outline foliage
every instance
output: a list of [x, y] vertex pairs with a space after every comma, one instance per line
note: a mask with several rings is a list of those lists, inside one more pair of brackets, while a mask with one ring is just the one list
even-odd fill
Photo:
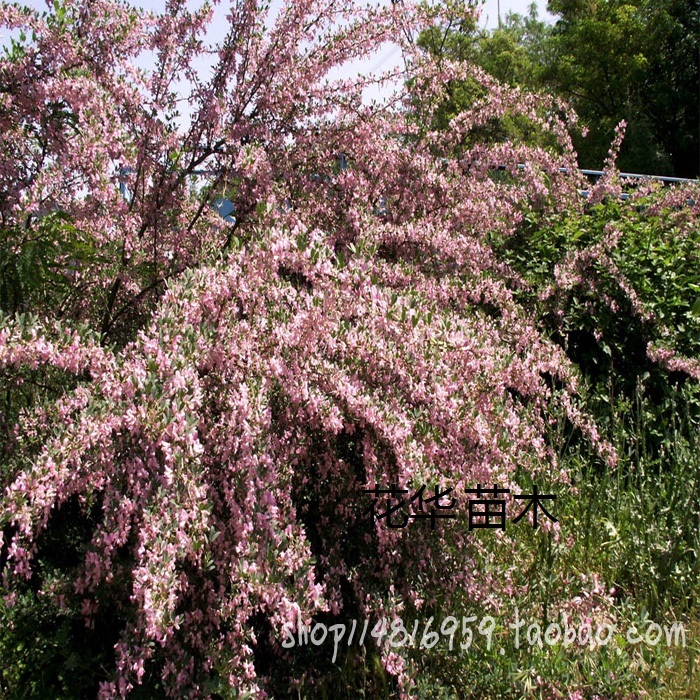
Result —
[[[452, 12], [446, 23], [433, 25], [422, 32], [417, 41], [417, 45], [439, 61], [448, 60], [477, 66], [501, 83], [533, 91], [540, 87], [541, 65], [549, 48], [548, 38], [552, 28], [538, 20], [536, 6], [532, 5], [526, 17], [511, 13], [507, 14], [503, 25], [491, 32], [478, 30], [473, 11], [461, 16], [452, 5], [447, 5]], [[515, 111], [494, 117], [475, 134], [468, 143], [489, 141], [522, 143], [550, 148], [557, 148], [556, 139], [552, 139], [548, 129], [539, 128], [538, 122], [526, 118]], [[447, 95], [436, 112], [433, 127], [440, 130], [447, 130], [452, 119], [464, 111], [476, 108], [486, 93], [482, 79], [471, 76], [465, 80], [454, 80], [447, 84]], [[545, 117], [553, 111], [564, 112], [561, 106], [540, 96], [540, 118]]]
[[28, 222], [24, 227], [6, 228], [0, 250], [0, 308], [5, 314], [30, 311], [37, 313], [48, 311], [60, 314], [75, 300], [84, 286], [79, 279], [87, 265], [106, 262], [104, 258], [98, 259], [96, 250], [91, 240], [72, 225], [67, 215], [60, 212], [53, 212], [42, 217], [36, 222]]
[[[641, 188], [628, 203], [612, 197], [577, 215], [530, 216], [515, 235], [503, 239], [497, 251], [520, 276], [516, 293], [581, 370], [582, 395], [598, 426], [614, 446], [618, 458], [614, 468], [603, 465], [563, 413], [554, 419], [547, 442], [557, 448], [575, 489], [558, 501], [557, 514], [577, 536], [554, 538], [526, 532], [519, 536], [517, 559], [519, 575], [514, 578], [512, 600], [497, 612], [496, 644], [490, 649], [476, 643], [467, 653], [448, 653], [444, 646], [428, 656], [416, 656], [420, 691], [438, 697], [560, 697], [576, 689], [569, 697], [686, 697], [698, 690], [693, 668], [697, 645], [691, 640], [688, 622], [697, 611], [699, 531], [698, 446], [699, 428], [697, 290], [698, 213], [694, 189], [651, 192]], [[585, 606], [600, 598], [595, 615], [605, 614], [619, 632], [606, 647], [513, 646], [514, 605], [521, 617], [545, 629], [549, 621], [560, 621], [561, 610], [586, 617]], [[630, 645], [625, 635], [632, 625], [639, 629], [662, 619], [666, 625], [682, 624], [688, 635], [687, 646]], [[513, 567], [511, 552], [488, 561], [488, 569], [498, 577]], [[457, 609], [480, 620], [485, 611], [464, 601]], [[580, 587], [593, 571], [598, 582], [594, 590]], [[446, 608], [437, 604], [437, 616]]]
[[614, 377], [617, 391], [631, 399], [645, 372], [655, 371], [655, 377], [667, 376], [664, 370], [652, 370], [657, 360], [664, 369], [683, 371], [695, 378], [697, 374], [693, 358], [700, 354], [700, 282], [698, 253], [699, 237], [694, 189], [680, 189], [649, 195], [641, 188], [629, 203], [612, 199], [591, 206], [582, 216], [565, 215], [543, 220], [533, 217], [518, 234], [504, 242], [504, 256], [534, 289], [535, 294], [522, 294], [542, 305], [543, 320], [588, 379], [604, 387]]
[[582, 215], [545, 221], [533, 219], [505, 243], [502, 254], [523, 277], [523, 294], [558, 343], [581, 371], [587, 404], [603, 434], [615, 445], [618, 461], [615, 470], [602, 469], [568, 429], [554, 444], [569, 443], [570, 472], [583, 500], [585, 561], [606, 547], [597, 567], [624, 597], [631, 597], [653, 612], [693, 606], [697, 567], [698, 529], [696, 520], [686, 516], [699, 510], [696, 449], [700, 422], [699, 370], [700, 324], [697, 206], [693, 189], [647, 193], [641, 189], [629, 203], [613, 199], [594, 205]]
[[[22, 296], [7, 297], [0, 321], [0, 364], [6, 417], [0, 454], [3, 600], [0, 650], [12, 660], [2, 670], [3, 689], [28, 682], [31, 694], [73, 697], [265, 697], [358, 678], [364, 663], [371, 667], [361, 686], [368, 696], [410, 693], [416, 676], [409, 653], [348, 654], [341, 672], [322, 650], [295, 658], [279, 644], [285, 623], [387, 618], [452, 602], [503, 609], [514, 594], [540, 595], [511, 565], [519, 549], [511, 536], [497, 539], [498, 555], [511, 566], [498, 569], [493, 538], [472, 536], [459, 520], [422, 537], [369, 519], [367, 484], [450, 485], [459, 504], [478, 482], [525, 489], [534, 482], [566, 492], [570, 477], [550, 425], [557, 416], [600, 464], [612, 469], [617, 454], [582, 406], [587, 397], [577, 369], [520, 294], [529, 272], [516, 266], [519, 237], [536, 216], [579, 215], [581, 185], [565, 123], [537, 98], [502, 85], [478, 68], [423, 54], [407, 38], [446, 19], [436, 10], [402, 4], [362, 8], [334, 1], [286, 3], [273, 20], [259, 4], [241, 0], [228, 8], [228, 34], [218, 46], [205, 45], [212, 7], [192, 11], [176, 0], [155, 16], [109, 0], [57, 2], [48, 15], [2, 4], [0, 22], [25, 34], [0, 62], [0, 218], [5, 239], [2, 262], [18, 279]], [[364, 105], [360, 95], [372, 79], [329, 80], [332, 69], [389, 41], [399, 41], [407, 54], [406, 89], [387, 103]], [[529, 125], [542, 137], [535, 148], [488, 133], [507, 117]], [[474, 84], [475, 98], [442, 124], [438, 117], [453, 84]], [[550, 297], [568, 298], [581, 256], [572, 256]], [[695, 365], [652, 346], [647, 356], [693, 375]], [[235, 222], [225, 222], [208, 206], [224, 192], [233, 202]], [[189, 97], [190, 118], [178, 122], [179, 93]], [[206, 77], [192, 69], [203, 56], [216, 57]], [[204, 169], [211, 181], [193, 188], [191, 178]], [[137, 69], [140, 57], [151, 53], [153, 70]], [[620, 286], [627, 303], [636, 309], [633, 289]], [[695, 342], [689, 325], [676, 340]], [[350, 166], [336, 168], [342, 153]]]
[[618, 165], [622, 170], [693, 177], [699, 174], [697, 116], [699, 110], [697, 85], [700, 26], [700, 15], [696, 4], [673, 0], [593, 0], [589, 2], [562, 2], [551, 0], [547, 7], [560, 17], [552, 34], [552, 58], [542, 78], [570, 101], [590, 130], [586, 139], [577, 138], [575, 143], [581, 155], [581, 167], [601, 168], [616, 124], [622, 119], [627, 120], [629, 127]]
[[[564, 98], [580, 116], [581, 124], [570, 129], [582, 168], [602, 169], [617, 124], [624, 119], [629, 125], [617, 165], [624, 171], [694, 177], [698, 175], [700, 147], [698, 143], [697, 117], [699, 109], [697, 84], [700, 28], [700, 15], [696, 4], [675, 0], [605, 0], [565, 1], [551, 0], [547, 8], [559, 18], [554, 26], [538, 20], [536, 5], [531, 5], [526, 15], [508, 13], [497, 29], [479, 31], [473, 17], [463, 21], [455, 12], [448, 22], [432, 26], [421, 35], [419, 44], [433, 55], [476, 64], [503, 83]], [[452, 85], [441, 126], [474, 100], [474, 87], [468, 83]], [[502, 125], [498, 137], [532, 142], [533, 135], [516, 123]]]
[[[61, 609], [56, 635], [68, 628], [80, 678], [54, 674], [64, 651], [49, 644], [37, 665], [46, 684], [69, 694], [231, 697], [282, 691], [305, 675], [279, 645], [281, 630], [288, 620], [382, 616], [434, 594], [459, 590], [475, 601], [508, 594], [508, 583], [472, 574], [470, 564], [491, 546], [456, 526], [422, 539], [369, 520], [360, 492], [368, 483], [449, 484], [459, 500], [476, 481], [514, 483], [519, 474], [546, 473], [553, 484], [567, 481], [542, 437], [550, 394], [543, 372], [567, 387], [563, 408], [609, 459], [588, 421], [576, 411], [570, 366], [514, 300], [488, 239], [512, 232], [532, 202], [549, 210], [575, 205], [578, 180], [559, 171], [574, 162], [565, 128], [531, 100], [455, 63], [430, 61], [404, 39], [437, 19], [435, 13], [416, 7], [359, 8], [335, 1], [290, 3], [268, 24], [267, 9], [246, 1], [232, 4], [223, 43], [207, 49], [204, 37], [213, 9], [170, 2], [161, 16], [105, 0], [58, 3], [48, 15], [3, 4], [1, 23], [24, 31], [24, 40], [1, 60], [0, 212], [8, 253], [36, 261], [14, 265], [22, 296], [6, 301], [7, 312], [26, 306], [36, 314], [0, 318], [0, 354], [6, 406], [0, 511], [5, 619], [24, 636], [17, 615], [29, 605], [28, 625], [46, 638], [46, 609]], [[450, 135], [418, 127], [413, 113], [391, 104], [363, 106], [360, 93], [369, 80], [327, 82], [329, 71], [390, 39], [404, 43], [411, 80], [429, 124], [450, 81], [470, 77], [484, 86], [479, 103], [452, 122]], [[531, 121], [557, 145], [550, 150], [466, 138], [505, 113]], [[405, 693], [411, 682], [402, 656], [383, 652], [378, 658], [384, 669], [368, 687], [387, 680]], [[11, 631], [1, 641], [14, 663], [3, 684], [24, 680], [28, 656]], [[223, 192], [233, 201], [235, 223], [226, 223], [207, 205]], [[74, 631], [79, 619], [103, 642], [90, 657], [80, 652], [91, 633]], [[217, 57], [207, 77], [190, 69], [207, 50]], [[178, 124], [178, 93], [189, 96], [190, 119]], [[211, 178], [206, 187], [192, 188], [190, 180], [201, 169]], [[493, 162], [513, 164], [506, 177], [492, 177]], [[146, 51], [153, 55], [153, 70], [135, 68]], [[65, 556], [54, 556], [47, 543], [65, 541]], [[309, 683], [323, 676], [325, 663], [314, 663]], [[447, 160], [459, 143], [466, 161]], [[350, 166], [339, 172], [335, 164], [342, 152]], [[64, 274], [70, 260], [76, 260], [76, 275]]]

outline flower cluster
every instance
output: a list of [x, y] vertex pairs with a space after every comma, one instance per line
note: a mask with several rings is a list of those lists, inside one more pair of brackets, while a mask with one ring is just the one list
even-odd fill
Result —
[[[450, 483], [461, 498], [477, 482], [516, 488], [516, 470], [568, 483], [546, 438], [547, 408], [559, 395], [572, 420], [608, 455], [593, 426], [575, 408], [575, 375], [563, 352], [545, 338], [513, 296], [511, 275], [492, 253], [491, 240], [512, 234], [528, 209], [579, 207], [573, 153], [564, 126], [530, 99], [472, 68], [418, 55], [405, 37], [434, 17], [407, 2], [366, 9], [335, 0], [288, 2], [270, 27], [258, 2], [232, 2], [226, 38], [214, 49], [205, 45], [210, 9], [190, 12], [181, 0], [168, 1], [164, 15], [150, 16], [110, 0], [69, 0], [49, 16], [2, 7], [0, 19], [6, 27], [29, 29], [34, 36], [0, 64], [0, 214], [19, 252], [47, 212], [59, 210], [70, 219], [64, 235], [82, 234], [91, 244], [66, 290], [36, 310], [41, 318], [0, 318], [0, 367], [15, 405], [15, 425], [3, 454], [9, 465], [0, 506], [6, 591], [31, 578], [61, 600], [76, 599], [89, 626], [106, 600], [119, 599], [125, 622], [115, 649], [115, 675], [100, 688], [102, 698], [125, 697], [155, 667], [172, 697], [204, 697], [214, 675], [236, 690], [264, 694], [266, 680], [256, 667], [255, 651], [264, 634], [276, 639], [289, 621], [357, 609], [366, 617], [395, 616], [398, 605], [419, 608], [439, 590], [493, 602], [509, 585], [474, 569], [482, 543], [454, 525], [426, 539], [366, 522], [355, 496], [365, 483]], [[400, 104], [364, 105], [360, 99], [366, 81], [329, 81], [331, 69], [392, 39], [405, 46], [408, 84]], [[71, 502], [92, 522], [80, 567], [59, 581], [40, 581], [37, 541]], [[480, 80], [486, 96], [439, 134], [415, 123], [416, 89], [424, 115], [436, 109], [450, 80]], [[508, 112], [518, 113], [552, 135], [558, 152], [505, 143], [469, 143], [469, 135]], [[207, 204], [223, 194], [233, 202], [235, 221], [227, 224]], [[176, 110], [183, 83], [189, 91], [189, 124], [178, 128]], [[19, 395], [22, 381], [40, 385], [45, 374], [62, 389]], [[383, 661], [407, 688], [404, 660], [392, 651]], [[193, 70], [197, 57], [215, 54], [214, 66], [206, 76]], [[204, 169], [211, 180], [203, 190], [192, 185], [192, 175]], [[136, 67], [143, 51], [156, 57], [151, 72]], [[493, 178], [493, 166], [507, 165], [507, 178]], [[334, 166], [343, 153], [347, 169]]]

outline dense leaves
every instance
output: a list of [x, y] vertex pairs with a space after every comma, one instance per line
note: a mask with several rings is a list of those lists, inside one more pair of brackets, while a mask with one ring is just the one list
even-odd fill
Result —
[[[435, 56], [476, 63], [501, 82], [562, 97], [577, 111], [581, 124], [572, 133], [581, 168], [602, 169], [617, 125], [623, 118], [629, 124], [617, 165], [627, 172], [697, 177], [700, 154], [697, 123], [700, 110], [698, 89], [700, 18], [697, 3], [674, 0], [597, 0], [552, 2], [547, 7], [558, 19], [553, 26], [539, 20], [533, 4], [526, 16], [508, 13], [497, 29], [479, 31], [474, 20], [453, 14], [449, 23], [431, 27], [422, 34], [418, 44]], [[453, 85], [444, 109], [453, 114], [468, 106], [473, 98], [473, 85]], [[500, 131], [500, 139], [521, 140], [533, 137], [518, 124], [505, 124]]]
[[552, 0], [548, 7], [560, 17], [553, 31], [553, 60], [542, 77], [570, 100], [590, 129], [589, 137], [575, 143], [580, 148], [582, 167], [601, 167], [614, 127], [620, 119], [626, 119], [629, 125], [626, 142], [620, 155], [619, 168], [630, 171], [695, 177], [700, 166], [697, 121], [700, 110], [698, 87], [699, 63], [700, 11], [696, 3], [679, 0], [631, 1], [603, 0], [587, 3], [565, 3]]
[[[566, 124], [538, 99], [502, 85], [477, 67], [423, 55], [407, 38], [438, 20], [438, 12], [402, 4], [366, 9], [335, 2], [290, 2], [273, 19], [255, 2], [235, 2], [227, 9], [228, 34], [217, 47], [205, 47], [211, 7], [192, 12], [175, 0], [158, 17], [103, 0], [57, 4], [47, 16], [2, 4], [2, 24], [24, 30], [26, 38], [1, 60], [0, 165], [3, 264], [20, 283], [3, 297], [0, 350], [5, 412], [0, 470], [4, 619], [15, 625], [14, 610], [31, 609], [30, 621], [48, 635], [50, 611], [60, 611], [55, 634], [72, 640], [79, 680], [55, 673], [57, 650], [47, 645], [46, 686], [99, 696], [239, 697], [292, 688], [302, 674], [279, 644], [284, 624], [313, 619], [341, 620], [412, 614], [458, 596], [498, 609], [515, 591], [514, 575], [480, 567], [494, 551], [514, 552], [513, 537], [475, 538], [460, 520], [421, 537], [368, 518], [367, 484], [449, 485], [463, 507], [476, 483], [567, 488], [570, 479], [550, 438], [551, 411], [563, 416], [602, 463], [613, 466], [617, 455], [580, 405], [579, 373], [519, 295], [524, 273], [505, 263], [503, 250], [533, 216], [583, 209]], [[399, 99], [367, 106], [360, 97], [370, 79], [329, 80], [331, 69], [390, 40], [401, 42], [408, 58]], [[407, 695], [414, 680], [406, 652], [384, 647], [377, 658], [399, 691]], [[491, 137], [489, 129], [507, 117], [530, 125], [543, 139], [535, 147]], [[477, 86], [471, 103], [442, 124], [437, 117], [453, 84]], [[5, 685], [26, 678], [27, 653], [9, 632], [2, 644], [20, 664], [2, 680]], [[233, 204], [234, 221], [223, 221], [210, 205], [224, 194]], [[179, 94], [189, 97], [189, 119], [177, 122]], [[203, 54], [215, 59], [210, 72], [192, 68]], [[152, 55], [153, 69], [136, 68], [143, 53]], [[327, 663], [303, 670], [314, 682]]]

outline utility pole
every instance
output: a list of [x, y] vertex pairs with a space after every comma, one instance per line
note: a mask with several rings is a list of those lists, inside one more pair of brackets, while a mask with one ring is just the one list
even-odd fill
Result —
[[501, 29], [501, 24], [500, 5], [500, 0], [497, 0], [497, 5], [498, 25], [498, 29]]

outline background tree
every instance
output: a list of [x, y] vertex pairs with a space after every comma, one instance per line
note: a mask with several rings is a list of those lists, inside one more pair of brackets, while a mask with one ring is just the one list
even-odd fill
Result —
[[575, 137], [582, 167], [601, 168], [616, 125], [622, 118], [628, 122], [628, 128], [619, 159], [619, 167], [625, 170], [692, 177], [697, 176], [700, 163], [698, 136], [700, 56], [700, 18], [697, 4], [668, 0], [653, 2], [646, 0], [588, 0], [579, 3], [551, 0], [547, 8], [559, 17], [552, 34], [550, 59], [542, 76], [543, 84], [570, 100], [589, 130], [587, 138]]
[[[430, 27], [420, 35], [417, 42], [418, 46], [438, 60], [448, 60], [473, 64], [506, 85], [534, 91], [542, 86], [543, 63], [551, 50], [548, 38], [552, 28], [538, 19], [536, 4], [531, 4], [527, 17], [508, 12], [499, 29], [479, 31], [473, 6], [468, 6], [466, 17], [451, 13], [449, 21], [443, 25]], [[472, 136], [473, 140], [509, 141], [556, 148], [556, 143], [529, 121], [513, 114], [505, 114], [500, 118], [492, 120]], [[447, 130], [450, 120], [464, 110], [471, 109], [485, 94], [481, 81], [473, 79], [465, 82], [452, 81], [447, 87], [447, 95], [437, 112], [434, 127]], [[541, 99], [543, 114], [547, 109], [561, 111], [553, 101]]]
[[[623, 118], [628, 124], [617, 166], [626, 171], [695, 177], [700, 168], [699, 132], [700, 19], [697, 4], [670, 0], [652, 2], [645, 0], [552, 0], [547, 9], [559, 17], [555, 25], [548, 25], [538, 19], [536, 6], [532, 5], [526, 16], [508, 13], [500, 28], [480, 31], [472, 18], [425, 31], [418, 43], [433, 55], [476, 64], [503, 83], [566, 99], [580, 116], [580, 125], [571, 132], [581, 168], [602, 169], [615, 133], [615, 127]], [[443, 124], [474, 99], [474, 87], [453, 85], [440, 118]], [[523, 126], [503, 123], [495, 135], [502, 139], [533, 138]]]

